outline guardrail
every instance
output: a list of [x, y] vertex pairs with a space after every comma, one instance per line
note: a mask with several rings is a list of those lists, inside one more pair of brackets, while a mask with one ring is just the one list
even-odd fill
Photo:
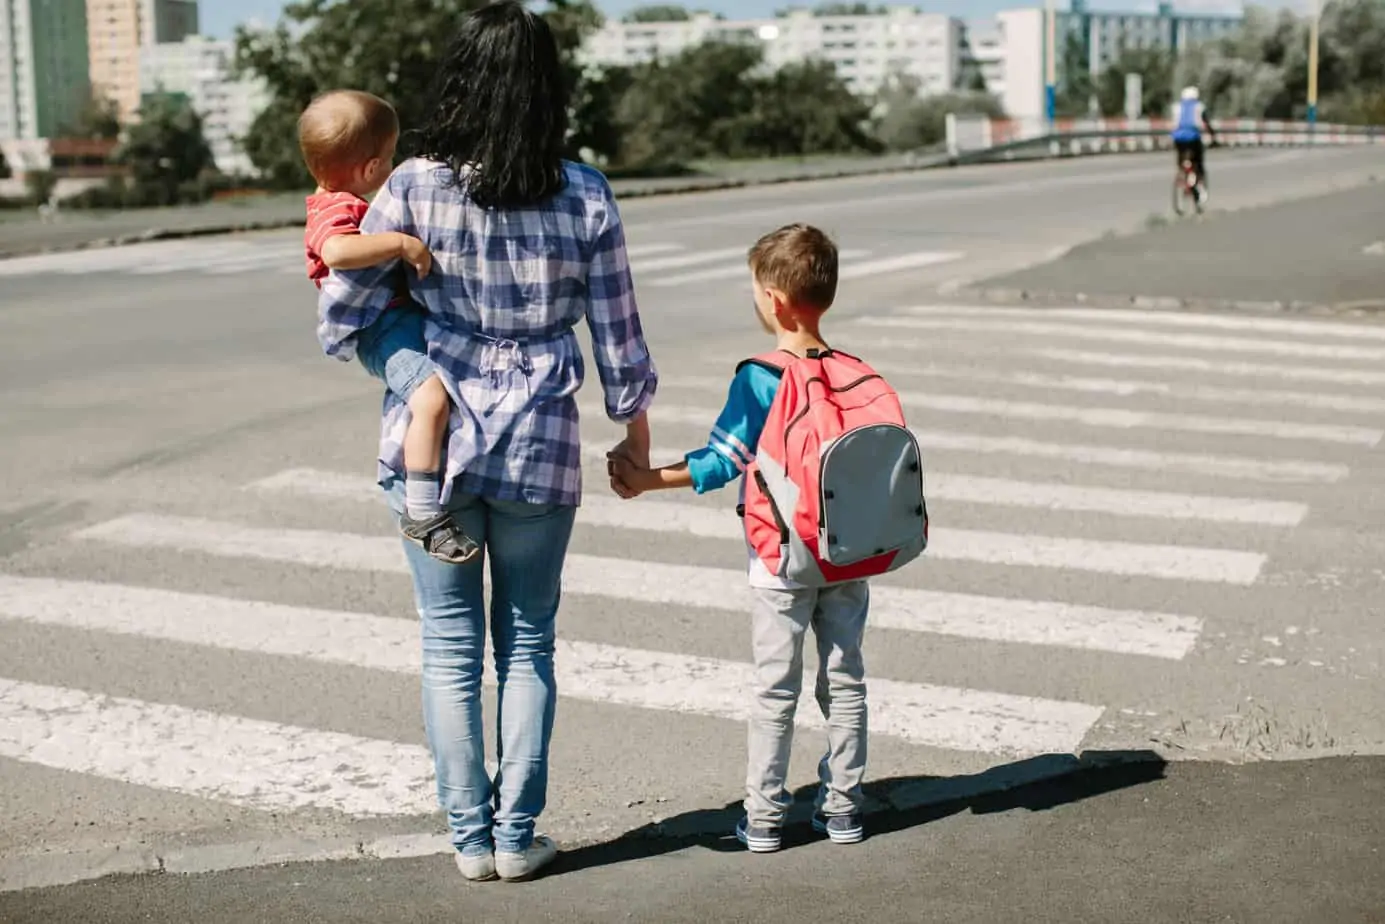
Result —
[[[1008, 119], [1002, 120], [950, 115], [947, 119], [947, 154], [954, 163], [971, 163], [1027, 157], [1058, 157], [1161, 150], [1174, 146], [1170, 136], [1175, 124], [1170, 121], [1150, 119], [1131, 120], [1119, 119], [1083, 120]], [[1283, 147], [1371, 145], [1385, 142], [1385, 127], [1252, 119], [1211, 120], [1220, 144], [1229, 147]]]

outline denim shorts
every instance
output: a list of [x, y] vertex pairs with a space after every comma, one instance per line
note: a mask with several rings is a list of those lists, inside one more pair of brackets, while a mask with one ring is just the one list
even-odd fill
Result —
[[427, 343], [423, 333], [426, 310], [409, 300], [385, 311], [373, 324], [359, 332], [357, 340], [357, 358], [371, 375], [383, 381], [395, 395], [407, 402], [418, 387], [436, 372], [436, 366], [427, 355]]

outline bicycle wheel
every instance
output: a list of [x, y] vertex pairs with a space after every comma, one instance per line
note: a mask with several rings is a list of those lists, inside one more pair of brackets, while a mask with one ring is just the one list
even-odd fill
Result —
[[1172, 203], [1175, 214], [1181, 217], [1184, 213], [1184, 198], [1187, 194], [1186, 181], [1181, 172], [1176, 177], [1172, 187]]

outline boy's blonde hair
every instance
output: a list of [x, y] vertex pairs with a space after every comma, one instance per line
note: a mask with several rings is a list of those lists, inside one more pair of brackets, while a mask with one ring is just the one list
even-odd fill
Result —
[[825, 311], [834, 303], [838, 282], [838, 251], [836, 245], [824, 232], [810, 225], [795, 223], [783, 227], [760, 238], [750, 250], [748, 256], [750, 268], [759, 284], [781, 290], [791, 305]]
[[382, 154], [387, 143], [399, 134], [399, 121], [396, 111], [388, 102], [373, 94], [354, 90], [336, 90], [317, 96], [301, 115], [298, 124], [299, 141], [306, 165], [315, 179], [324, 186], [336, 186], [350, 182], [354, 168]]

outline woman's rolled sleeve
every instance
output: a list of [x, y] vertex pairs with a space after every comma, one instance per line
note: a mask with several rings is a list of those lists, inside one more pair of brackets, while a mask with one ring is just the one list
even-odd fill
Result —
[[599, 221], [597, 238], [588, 276], [588, 323], [591, 330], [594, 356], [605, 397], [605, 407], [608, 417], [617, 424], [627, 424], [649, 408], [657, 389], [658, 375], [645, 341], [636, 302], [622, 225], [614, 199], [608, 197]]
[[[394, 295], [391, 274], [401, 261], [392, 260], [374, 266], [353, 270], [333, 270], [323, 280], [318, 302], [318, 339], [326, 354], [347, 362], [355, 357], [356, 334], [376, 321], [388, 307]], [[362, 235], [403, 230], [406, 224], [402, 197], [396, 194], [395, 182], [403, 182], [396, 173], [387, 183], [374, 200], [361, 223], [360, 230]]]

